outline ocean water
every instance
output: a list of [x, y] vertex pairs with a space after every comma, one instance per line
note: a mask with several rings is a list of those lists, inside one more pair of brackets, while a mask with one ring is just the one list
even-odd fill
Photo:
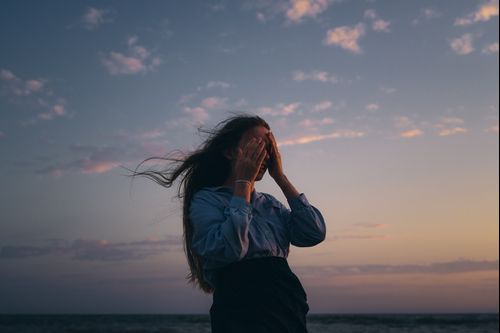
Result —
[[[210, 316], [206, 315], [0, 315], [0, 333], [89, 333], [93, 332], [148, 333], [210, 333]], [[307, 315], [308, 333], [373, 333], [377, 332], [392, 333], [494, 333], [499, 332], [499, 314], [397, 314], [369, 315], [311, 314]]]

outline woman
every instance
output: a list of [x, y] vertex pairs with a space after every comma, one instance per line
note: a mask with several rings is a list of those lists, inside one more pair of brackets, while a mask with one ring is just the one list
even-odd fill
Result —
[[[303, 193], [299, 193], [284, 174], [280, 154], [274, 137], [268, 124], [258, 116], [239, 115], [221, 122], [224, 126], [219, 130], [215, 130], [201, 148], [184, 159], [174, 160], [183, 163], [169, 177], [160, 172], [150, 172], [134, 173], [145, 175], [168, 187], [182, 173], [186, 171], [183, 181], [185, 193], [183, 207], [185, 249], [191, 272], [188, 276], [189, 282], [195, 282], [204, 292], [213, 293], [213, 303], [210, 309], [212, 333], [254, 333], [307, 332], [306, 315], [309, 310], [306, 294], [298, 278], [290, 269], [287, 259], [290, 244], [301, 247], [311, 247], [325, 240], [326, 230], [325, 222], [319, 210], [311, 205]], [[273, 196], [254, 189], [255, 182], [261, 180], [267, 169], [284, 194], [292, 210], [287, 208]]]

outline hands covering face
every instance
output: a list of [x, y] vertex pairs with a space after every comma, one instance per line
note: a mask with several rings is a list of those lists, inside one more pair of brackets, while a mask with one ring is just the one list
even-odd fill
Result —
[[268, 132], [267, 135], [270, 141], [270, 145], [268, 153], [270, 154], [269, 162], [268, 163], [268, 167], [269, 173], [272, 178], [276, 180], [283, 176], [283, 173], [281, 157], [278, 148], [276, 141], [272, 132]]

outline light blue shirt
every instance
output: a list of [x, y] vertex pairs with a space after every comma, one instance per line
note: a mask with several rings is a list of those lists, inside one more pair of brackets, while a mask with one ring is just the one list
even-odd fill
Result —
[[290, 244], [299, 247], [312, 247], [322, 242], [326, 236], [326, 224], [320, 211], [309, 203], [304, 193], [300, 193], [298, 197], [287, 199], [291, 210], [286, 207], [272, 195], [254, 190], [251, 195], [251, 202], [247, 203], [244, 198], [233, 195], [232, 188], [223, 186], [203, 187], [193, 195], [190, 207], [189, 215], [193, 228], [193, 235], [192, 244], [194, 252], [203, 258], [203, 271], [206, 282], [215, 288], [214, 270], [240, 260], [261, 257], [276, 256], [287, 258]]

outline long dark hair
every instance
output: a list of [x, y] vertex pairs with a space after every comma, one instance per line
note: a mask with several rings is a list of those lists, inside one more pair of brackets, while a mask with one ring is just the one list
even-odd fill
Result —
[[191, 249], [193, 229], [189, 219], [189, 211], [191, 200], [194, 194], [203, 187], [209, 186], [221, 186], [230, 175], [231, 171], [231, 161], [224, 156], [225, 150], [236, 148], [241, 138], [246, 131], [257, 126], [263, 126], [270, 130], [268, 123], [259, 116], [240, 113], [218, 123], [214, 129], [208, 130], [198, 128], [199, 132], [208, 133], [209, 137], [194, 151], [181, 158], [173, 157], [151, 157], [142, 161], [136, 169], [144, 162], [154, 159], [158, 159], [171, 161], [181, 164], [161, 171], [150, 170], [139, 172], [126, 169], [133, 172], [132, 177], [140, 175], [144, 176], [167, 188], [171, 187], [177, 178], [181, 177], [177, 194], [178, 199], [183, 199], [183, 235], [184, 251], [187, 256], [190, 272], [186, 277], [187, 281], [207, 293], [213, 293], [213, 288], [203, 279], [202, 259]]

